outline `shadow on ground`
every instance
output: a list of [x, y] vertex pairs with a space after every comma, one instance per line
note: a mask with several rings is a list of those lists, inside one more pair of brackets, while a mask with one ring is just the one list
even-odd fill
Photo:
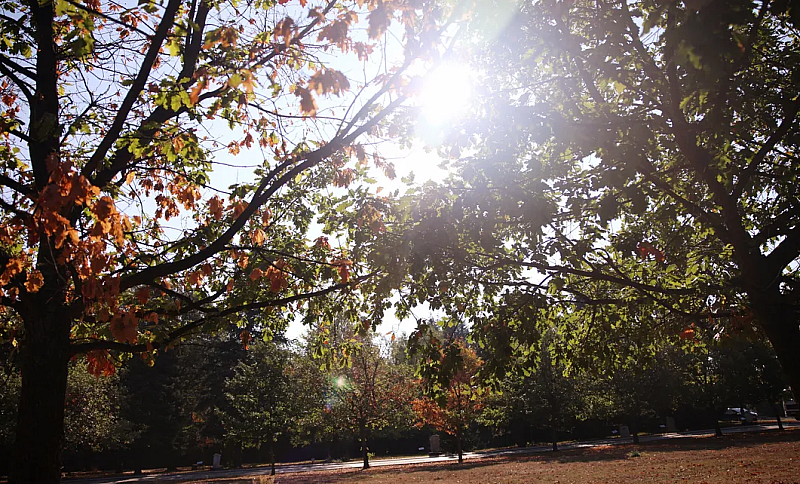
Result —
[[[734, 447], [743, 448], [759, 446], [770, 443], [800, 441], [800, 429], [796, 430], [776, 431], [757, 433], [727, 435], [721, 438], [709, 437], [690, 437], [664, 441], [656, 441], [637, 444], [619, 444], [524, 455], [501, 456], [467, 460], [462, 464], [453, 463], [415, 464], [372, 468], [368, 470], [344, 470], [321, 473], [286, 474], [277, 476], [276, 484], [286, 483], [297, 484], [351, 482], [356, 474], [378, 475], [395, 473], [399, 471], [405, 474], [473, 469], [482, 468], [513, 461], [518, 462], [567, 463], [611, 461], [635, 458], [632, 453], [658, 453], [679, 451], [720, 450]], [[237, 482], [246, 483], [252, 482], [245, 479]]]

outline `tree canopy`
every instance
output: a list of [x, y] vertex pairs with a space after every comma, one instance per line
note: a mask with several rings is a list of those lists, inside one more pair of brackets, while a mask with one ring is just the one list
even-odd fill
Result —
[[[299, 319], [316, 329], [317, 351], [351, 359], [348, 379], [364, 383], [336, 394], [355, 411], [349, 421], [360, 434], [366, 464], [368, 430], [383, 425], [371, 408], [406, 396], [369, 341], [391, 304], [403, 318], [421, 303], [462, 323], [484, 374], [497, 376], [552, 352], [561, 373], [597, 366], [614, 369], [620, 390], [644, 377], [636, 372], [673, 344], [698, 353], [741, 336], [771, 343], [795, 390], [800, 388], [800, 333], [797, 290], [800, 249], [797, 148], [800, 137], [799, 8], [784, 0], [550, 0], [471, 2], [355, 0], [146, 0], [126, 6], [101, 0], [6, 0], [0, 16], [0, 336], [19, 362], [21, 381], [14, 482], [57, 482], [70, 358], [85, 358], [89, 373], [109, 376], [129, 354], [138, 353], [148, 365], [183, 338], [234, 328], [245, 348], [259, 334], [271, 335]], [[411, 110], [401, 109], [418, 88], [416, 61], [442, 58], [468, 61], [479, 81], [469, 114], [443, 128], [439, 152], [452, 173], [445, 181], [417, 186], [401, 197], [372, 191], [370, 172], [393, 178], [394, 166], [374, 147], [388, 137], [408, 141]], [[448, 350], [430, 344], [420, 372], [441, 390], [449, 386]], [[242, 385], [231, 405], [256, 416]], [[423, 323], [408, 346], [431, 343]], [[695, 362], [698, 373], [714, 380], [709, 358]], [[776, 396], [779, 382], [747, 374]], [[379, 401], [376, 390], [397, 384], [396, 395]], [[347, 327], [347, 342], [334, 341], [339, 323]], [[632, 393], [631, 412], [644, 401]]]
[[620, 318], [638, 323], [640, 337], [660, 334], [673, 340], [690, 338], [699, 327], [719, 336], [740, 332], [765, 332], [796, 389], [800, 386], [800, 330], [797, 323], [797, 260], [800, 253], [797, 195], [798, 96], [799, 92], [797, 10], [786, 2], [720, 1], [572, 1], [523, 1], [496, 36], [481, 30], [493, 14], [479, 11], [465, 43], [482, 84], [473, 112], [453, 127], [440, 150], [454, 174], [442, 183], [424, 185], [401, 205], [399, 220], [411, 226], [404, 248], [416, 277], [406, 288], [408, 302], [426, 302], [474, 321], [475, 338], [498, 348], [495, 354], [510, 356], [514, 345], [530, 345], [554, 316], [572, 321], [563, 327], [574, 336], [572, 347], [587, 343], [602, 352], [608, 341], [617, 339]]

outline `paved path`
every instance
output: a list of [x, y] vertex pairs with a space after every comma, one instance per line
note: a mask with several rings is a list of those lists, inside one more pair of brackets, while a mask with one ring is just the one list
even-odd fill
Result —
[[[225, 478], [267, 475], [271, 472], [268, 466], [243, 469], [228, 469], [212, 471], [197, 471], [178, 473], [154, 474], [143, 476], [124, 476], [84, 479], [65, 479], [62, 481], [74, 484], [120, 484], [201, 481], [205, 479], [227, 477]], [[276, 473], [305, 472], [346, 469], [359, 469], [362, 465], [361, 460], [342, 463], [287, 464], [276, 466]], [[447, 455], [438, 457], [430, 457], [426, 456], [371, 460], [371, 467], [395, 465], [443, 462], [452, 462], [457, 460], [457, 456]], [[551, 451], [551, 446], [540, 446], [464, 453], [464, 459], [476, 459], [484, 457], [541, 453]], [[560, 450], [595, 447], [604, 445], [627, 444], [631, 443], [631, 439], [620, 437], [588, 441], [558, 444]], [[640, 442], [646, 442], [702, 436], [714, 436], [714, 429], [706, 430], [649, 435], [640, 436]], [[773, 430], [779, 427], [775, 424], [754, 425], [727, 427], [722, 429], [724, 434]], [[796, 421], [783, 422], [785, 428], [800, 428], [800, 422]]]

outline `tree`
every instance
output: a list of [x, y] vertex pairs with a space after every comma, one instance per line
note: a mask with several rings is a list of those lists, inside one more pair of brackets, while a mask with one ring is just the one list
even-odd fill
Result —
[[[363, 135], [380, 134], [379, 123], [406, 100], [407, 67], [436, 43], [441, 10], [432, 15], [427, 2], [333, 1], [327, 2], [274, 0], [239, 2], [210, 0], [143, 2], [130, 6], [96, 0], [5, 1], [0, 22], [0, 87], [5, 108], [0, 117], [0, 260], [3, 309], [16, 315], [20, 324], [7, 334], [20, 343], [22, 383], [13, 482], [58, 482], [68, 361], [73, 355], [87, 355], [90, 368], [99, 373], [112, 371], [113, 352], [144, 353], [147, 359], [188, 335], [230, 323], [242, 310], [263, 311], [345, 290], [358, 294], [354, 285], [372, 274], [345, 247], [333, 249], [321, 239], [315, 244], [305, 238], [317, 205], [329, 203], [318, 189], [331, 185], [345, 187], [364, 174], [369, 149], [357, 141]], [[360, 80], [358, 92], [348, 96], [351, 80], [323, 60], [332, 48], [366, 61], [395, 17], [403, 24], [403, 56], [388, 74]], [[247, 180], [226, 190], [227, 182], [211, 175], [213, 167], [231, 165], [222, 159], [225, 148], [231, 155], [248, 152], [257, 157]], [[368, 217], [361, 235], [379, 231], [381, 213], [363, 196], [351, 204], [352, 220]], [[342, 96], [344, 106], [319, 105], [319, 96]], [[354, 36], [360, 16], [368, 21], [367, 36]], [[391, 175], [391, 165], [378, 155], [369, 158]], [[265, 316], [265, 325], [290, 316]], [[216, 136], [228, 125], [230, 134]], [[348, 167], [351, 158], [362, 164]]]
[[308, 341], [304, 341], [295, 356], [291, 370], [294, 385], [304, 390], [296, 398], [302, 399], [299, 405], [303, 410], [294, 425], [291, 441], [296, 446], [308, 444], [312, 442], [322, 442], [326, 445], [328, 459], [331, 459], [331, 449], [341, 434], [345, 432], [343, 423], [338, 420], [339, 414], [333, 412], [331, 401], [325, 399], [331, 395], [331, 380], [320, 359], [313, 355], [313, 349]]
[[[441, 152], [458, 158], [450, 163], [456, 175], [444, 184], [423, 186], [410, 212], [421, 220], [408, 237], [413, 266], [420, 269], [408, 299], [415, 302], [431, 297], [453, 312], [461, 303], [470, 318], [481, 316], [481, 306], [501, 311], [509, 298], [519, 308], [572, 304], [579, 307], [647, 301], [671, 312], [666, 330], [677, 336], [694, 324], [699, 327], [757, 325], [769, 338], [795, 390], [800, 387], [800, 328], [797, 317], [797, 261], [800, 250], [797, 147], [800, 140], [797, 9], [788, 2], [711, 0], [706, 2], [545, 0], [525, 3], [505, 17], [501, 8], [476, 15], [473, 31], [476, 70], [486, 75], [476, 114], [457, 124]], [[604, 282], [615, 289], [599, 300], [580, 290], [589, 281]], [[480, 29], [501, 17], [506, 20], [496, 36]], [[477, 337], [493, 338], [478, 327]]]
[[70, 365], [68, 381], [65, 416], [65, 438], [64, 447], [76, 451], [95, 451], [116, 449], [123, 447], [129, 442], [131, 427], [121, 414], [121, 395], [119, 379], [115, 377], [103, 378], [90, 374], [84, 362], [76, 362]]
[[[2, 359], [0, 362], [0, 394], [0, 446], [3, 450], [2, 455], [9, 456], [13, 450], [14, 434], [17, 412], [17, 406], [21, 383], [18, 369], [13, 360], [8, 353], [6, 347], [2, 347]], [[11, 463], [10, 459], [7, 457], [0, 461], [0, 468], [2, 468], [4, 474], [7, 474]]]
[[[458, 463], [463, 463], [463, 440], [465, 432], [478, 415], [483, 405], [483, 390], [478, 386], [477, 375], [482, 362], [473, 351], [460, 340], [450, 341], [440, 345], [434, 339], [425, 352], [428, 356], [428, 360], [422, 362], [422, 375], [429, 394], [413, 401], [412, 404], [419, 421], [418, 425], [430, 425], [455, 437], [457, 445]], [[416, 340], [421, 336], [416, 333]]]
[[120, 374], [120, 381], [123, 388], [122, 413], [125, 419], [131, 423], [131, 430], [129, 449], [129, 457], [132, 462], [126, 464], [134, 468], [135, 474], [140, 475], [146, 467], [162, 466], [172, 469], [177, 468], [181, 447], [179, 443], [181, 430], [190, 425], [191, 418], [187, 403], [192, 397], [180, 380], [181, 358], [184, 349], [179, 346], [159, 356], [158, 365], [151, 365], [140, 358], [133, 358], [127, 361]]
[[399, 428], [411, 425], [411, 401], [414, 391], [413, 381], [398, 368], [389, 365], [382, 354], [378, 345], [368, 340], [361, 340], [359, 345], [353, 349], [345, 365], [332, 373], [333, 380], [330, 389], [331, 406], [329, 411], [340, 416], [339, 422], [356, 435], [360, 443], [364, 469], [369, 468], [369, 440], [372, 432], [390, 426]]
[[733, 334], [722, 337], [714, 345], [714, 356], [718, 361], [720, 394], [727, 406], [743, 408], [745, 404], [752, 407], [766, 400], [778, 417], [779, 429], [784, 429], [776, 406], [787, 386], [787, 382], [770, 345], [756, 334]]
[[[521, 401], [523, 417], [550, 428], [551, 443], [554, 451], [558, 450], [558, 431], [565, 428], [580, 415], [582, 380], [565, 375], [567, 370], [562, 357], [557, 354], [558, 348], [556, 328], [552, 328], [542, 339], [537, 357], [538, 361], [534, 364], [522, 363], [523, 371], [523, 378], [515, 384], [516, 395]], [[524, 376], [524, 371], [530, 367], [534, 372], [528, 376]]]
[[247, 446], [259, 447], [266, 442], [269, 448], [271, 474], [275, 475], [275, 444], [279, 436], [288, 434], [304, 410], [300, 406], [303, 401], [302, 394], [307, 391], [291, 377], [292, 355], [288, 349], [272, 341], [256, 342], [244, 361], [238, 364], [232, 377], [226, 381], [226, 395], [228, 403], [227, 409], [221, 409], [220, 416], [228, 439], [232, 439]]
[[[175, 371], [171, 376], [171, 392], [164, 395], [160, 404], [173, 406], [180, 409], [182, 424], [175, 441], [175, 447], [185, 454], [191, 455], [201, 449], [205, 456], [202, 460], [209, 460], [212, 454], [220, 449], [224, 441], [224, 430], [217, 411], [219, 407], [226, 407], [227, 403], [225, 383], [234, 376], [236, 366], [246, 357], [248, 350], [241, 344], [241, 328], [230, 328], [215, 335], [198, 335], [182, 343], [175, 349], [176, 363]], [[244, 330], [250, 331], [255, 339], [260, 337], [255, 321], [249, 321]], [[152, 374], [152, 368], [144, 369]], [[190, 462], [197, 462], [193, 457]], [[146, 378], [142, 383], [147, 384]]]
[[147, 467], [176, 467], [184, 463], [210, 459], [212, 453], [219, 450], [223, 440], [223, 430], [215, 409], [226, 404], [224, 383], [234, 374], [234, 369], [247, 353], [241, 343], [239, 330], [229, 329], [214, 335], [201, 334], [184, 341], [159, 356], [157, 361], [139, 358], [126, 360], [119, 371], [120, 381], [123, 387], [121, 403], [123, 417], [132, 423], [127, 454], [138, 472]]

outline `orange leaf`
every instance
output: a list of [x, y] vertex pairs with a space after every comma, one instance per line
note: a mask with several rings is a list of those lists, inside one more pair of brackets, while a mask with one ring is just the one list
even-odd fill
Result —
[[339, 259], [332, 262], [332, 265], [337, 268], [338, 273], [343, 283], [349, 282], [350, 276], [350, 267], [353, 263], [351, 261], [343, 259]]
[[138, 320], [133, 310], [129, 310], [123, 315], [118, 313], [114, 315], [110, 323], [110, 328], [112, 335], [117, 341], [125, 343], [135, 343], [137, 338]]
[[241, 85], [245, 88], [246, 93], [252, 93], [256, 84], [255, 79], [252, 73], [248, 70], [243, 70], [239, 72], [242, 77], [242, 81]]
[[342, 72], [332, 69], [322, 69], [318, 71], [309, 79], [308, 84], [309, 89], [321, 95], [330, 94], [340, 95], [350, 87], [349, 82]]
[[217, 196], [215, 196], [208, 201], [208, 208], [209, 212], [215, 220], [220, 220], [223, 215], [223, 201]]
[[93, 350], [87, 352], [86, 356], [87, 358], [87, 371], [96, 377], [102, 376], [110, 376], [114, 374], [116, 369], [109, 359], [109, 354], [108, 350]]
[[191, 90], [189, 95], [190, 101], [192, 105], [197, 104], [198, 100], [199, 100], [199, 96], [206, 86], [206, 82], [205, 79], [201, 79]]
[[0, 285], [4, 286], [8, 284], [12, 278], [21, 272], [23, 268], [23, 260], [16, 258], [14, 258], [9, 260], [4, 271], [0, 277]]
[[185, 146], [185, 142], [183, 140], [181, 136], [177, 136], [172, 139], [172, 142], [173, 148], [176, 153], [180, 153], [184, 146]]
[[332, 249], [331, 248], [328, 237], [324, 236], [319, 236], [315, 241], [315, 247], [319, 247], [328, 250]]
[[287, 273], [292, 269], [289, 264], [282, 260], [279, 260], [275, 262], [274, 266], [269, 267], [266, 273], [266, 277], [270, 280], [270, 291], [277, 293], [288, 287]]
[[265, 234], [263, 230], [259, 228], [256, 228], [251, 235], [251, 238], [254, 244], [260, 246], [264, 244], [265, 240]]
[[300, 98], [300, 108], [302, 113], [306, 115], [314, 117], [316, 114], [317, 109], [317, 105], [315, 100], [310, 90], [299, 86], [295, 88], [294, 94]]
[[645, 241], [638, 244], [636, 249], [639, 255], [642, 259], [646, 259], [648, 255], [653, 255], [656, 260], [660, 262], [665, 262], [665, 254], [650, 243]]
[[260, 278], [264, 276], [264, 274], [262, 270], [258, 268], [256, 268], [250, 273], [250, 277], [251, 281], [255, 281]]
[[233, 206], [233, 210], [234, 218], [238, 218], [244, 211], [247, 207], [248, 203], [244, 201], [237, 201], [239, 202], [235, 202]]
[[202, 281], [204, 277], [203, 273], [200, 271], [196, 271], [191, 273], [187, 276], [187, 283], [192, 286], [198, 286]]
[[288, 47], [292, 41], [295, 28], [295, 24], [292, 18], [287, 16], [282, 20], [277, 23], [274, 29], [273, 36], [277, 38], [278, 37], [283, 37], [285, 46]]
[[371, 39], [375, 39], [384, 33], [387, 29], [391, 20], [392, 12], [387, 8], [387, 4], [382, 2], [368, 15], [369, 28], [368, 32]]
[[27, 278], [27, 282], [24, 284], [26, 289], [30, 293], [37, 293], [44, 283], [42, 272], [35, 270], [28, 273]]
[[99, 220], [103, 221], [107, 220], [110, 216], [116, 212], [116, 208], [114, 202], [112, 198], [108, 196], [104, 196], [96, 201], [92, 207], [92, 211], [96, 216]]

